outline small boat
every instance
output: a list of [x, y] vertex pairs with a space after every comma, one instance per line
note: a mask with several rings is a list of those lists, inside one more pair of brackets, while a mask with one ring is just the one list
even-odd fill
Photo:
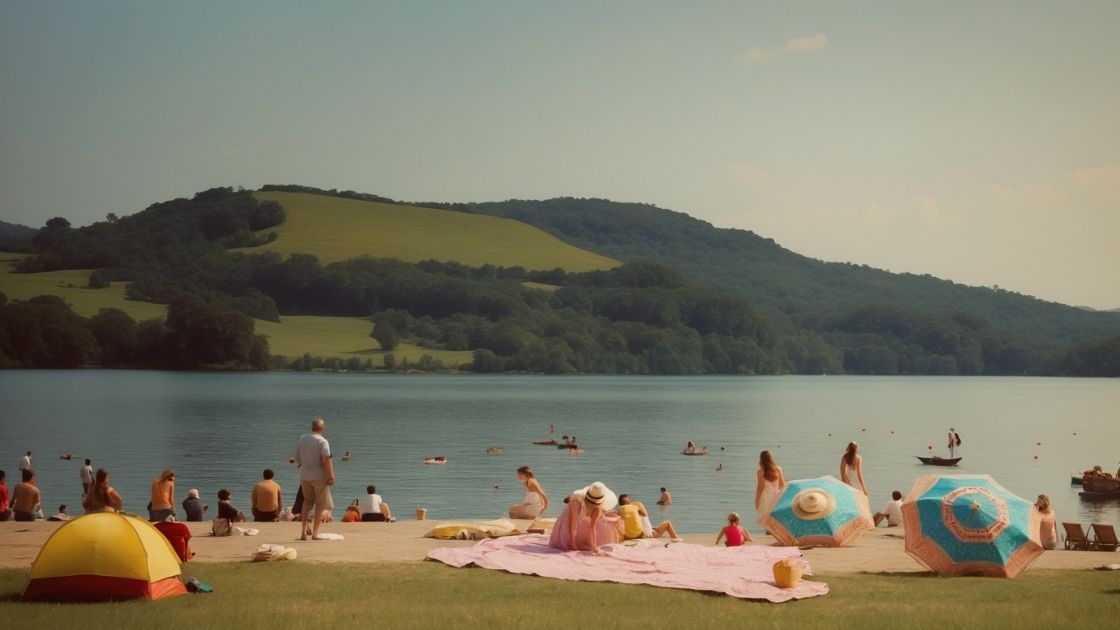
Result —
[[682, 455], [691, 456], [705, 456], [709, 454], [708, 448], [697, 448], [690, 451], [687, 448], [681, 452]]
[[964, 458], [960, 457], [947, 459], [936, 456], [929, 457], [915, 456], [925, 465], [951, 467], [955, 466]]
[[348, 451], [347, 451], [342, 455], [341, 460], [344, 461], [350, 461], [352, 457], [350, 452]]
[[429, 465], [441, 465], [447, 463], [447, 458], [442, 455], [434, 457], [425, 457], [423, 463]]
[[537, 445], [553, 446], [557, 444], [556, 440], [551, 439], [547, 440], [537, 440], [532, 442], [532, 444]]
[[1098, 475], [1092, 474], [1083, 476], [1083, 483], [1084, 491], [1080, 492], [1079, 496], [1084, 499], [1094, 500], [1095, 499], [1120, 499], [1120, 480], [1110, 476]]
[[503, 448], [499, 446], [493, 447], [488, 447], [486, 451], [489, 454], [500, 454], [503, 452]]
[[575, 443], [560, 443], [555, 445], [559, 449], [579, 449], [579, 445]]

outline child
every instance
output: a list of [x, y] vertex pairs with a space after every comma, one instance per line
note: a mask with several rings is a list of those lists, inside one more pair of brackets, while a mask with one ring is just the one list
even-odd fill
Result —
[[740, 526], [740, 517], [737, 513], [733, 512], [727, 516], [728, 525], [721, 529], [716, 540], [717, 546], [726, 537], [726, 546], [731, 547], [740, 546], [751, 541], [749, 533]]

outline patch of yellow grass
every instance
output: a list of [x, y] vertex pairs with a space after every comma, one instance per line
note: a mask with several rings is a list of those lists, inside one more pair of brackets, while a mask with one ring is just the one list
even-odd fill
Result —
[[283, 224], [261, 231], [278, 233], [278, 239], [272, 243], [239, 251], [274, 251], [286, 256], [293, 253], [314, 254], [324, 264], [363, 256], [394, 258], [410, 262], [432, 259], [458, 262], [468, 265], [520, 266], [532, 270], [547, 270], [559, 267], [571, 272], [608, 269], [619, 265], [617, 261], [570, 245], [539, 229], [516, 220], [452, 211], [354, 200], [320, 195], [269, 191], [254, 193], [258, 199], [276, 201], [284, 208], [288, 217]]

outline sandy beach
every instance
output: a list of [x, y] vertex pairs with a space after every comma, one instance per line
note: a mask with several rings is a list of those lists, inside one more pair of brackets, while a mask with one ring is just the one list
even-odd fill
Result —
[[[193, 562], [217, 562], [248, 561], [254, 550], [262, 544], [281, 544], [298, 549], [300, 562], [345, 563], [406, 563], [422, 561], [429, 550], [437, 547], [474, 545], [473, 541], [453, 541], [424, 538], [425, 533], [442, 522], [472, 522], [464, 521], [405, 520], [393, 523], [334, 523], [323, 526], [323, 532], [342, 534], [344, 541], [299, 541], [296, 523], [244, 523], [240, 525], [259, 529], [259, 535], [215, 538], [209, 535], [211, 523], [188, 523], [192, 532], [191, 548], [197, 554]], [[903, 528], [879, 528], [862, 536], [856, 544], [847, 547], [810, 549], [803, 552], [816, 575], [863, 573], [921, 572], [926, 570], [904, 552]], [[0, 522], [0, 568], [29, 568], [40, 548], [61, 523], [37, 521], [32, 523]], [[1120, 553], [1057, 550], [1044, 553], [1029, 569], [1087, 570], [1103, 564], [1120, 562]], [[716, 535], [712, 534], [684, 534], [685, 542], [711, 546]], [[773, 544], [773, 538], [756, 535], [754, 544]], [[529, 521], [513, 521], [523, 530]]]

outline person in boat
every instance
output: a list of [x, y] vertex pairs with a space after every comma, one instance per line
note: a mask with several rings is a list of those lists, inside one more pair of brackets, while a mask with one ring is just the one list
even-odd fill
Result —
[[1057, 548], [1058, 541], [1058, 537], [1056, 525], [1057, 521], [1056, 516], [1050, 505], [1050, 498], [1044, 494], [1040, 494], [1037, 498], [1035, 505], [1040, 515], [1039, 528], [1040, 526], [1039, 536], [1040, 542], [1045, 550], [1053, 550]]
[[620, 494], [618, 498], [619, 505], [618, 510], [623, 526], [623, 538], [627, 540], [646, 538], [659, 538], [664, 534], [668, 533], [672, 542], [681, 542], [682, 540], [669, 520], [664, 521], [654, 528], [651, 523], [647, 509], [641, 502], [631, 500], [628, 494]]
[[781, 490], [787, 485], [782, 468], [776, 464], [772, 454], [769, 450], [764, 450], [760, 453], [758, 469], [756, 473], [756, 490], [754, 503], [758, 521], [760, 525], [769, 513], [772, 504]]
[[953, 427], [950, 427], [948, 434], [948, 446], [950, 458], [951, 459], [955, 458], [955, 450], [961, 441], [959, 436]]
[[841, 480], [845, 483], [860, 490], [866, 495], [868, 494], [862, 472], [862, 456], [858, 454], [858, 443], [853, 441], [848, 444], [844, 454], [841, 459], [840, 466]]
[[618, 504], [617, 496], [601, 482], [597, 481], [586, 487], [572, 492], [567, 499], [567, 504], [554, 526], [549, 543], [551, 547], [568, 551], [588, 550], [594, 555], [601, 555], [600, 546], [621, 542], [623, 533], [621, 520], [618, 514], [610, 511]]
[[684, 450], [686, 454], [691, 454], [695, 453], [697, 449], [693, 441], [688, 441]]
[[663, 506], [668, 506], [672, 504], [672, 494], [664, 487], [660, 487], [660, 493], [659, 498], [655, 504]]
[[892, 499], [884, 508], [882, 512], [879, 512], [874, 515], [874, 523], [876, 527], [885, 519], [889, 527], [901, 526], [903, 521], [901, 505], [903, 496], [900, 491], [896, 490], [892, 492]]
[[525, 495], [522, 503], [510, 505], [508, 509], [508, 516], [512, 519], [536, 519], [547, 510], [549, 503], [548, 497], [541, 486], [530, 466], [526, 465], [516, 469], [517, 478], [525, 485]]
[[572, 444], [572, 439], [567, 435], [563, 435], [562, 438], [562, 444], [569, 446]]

